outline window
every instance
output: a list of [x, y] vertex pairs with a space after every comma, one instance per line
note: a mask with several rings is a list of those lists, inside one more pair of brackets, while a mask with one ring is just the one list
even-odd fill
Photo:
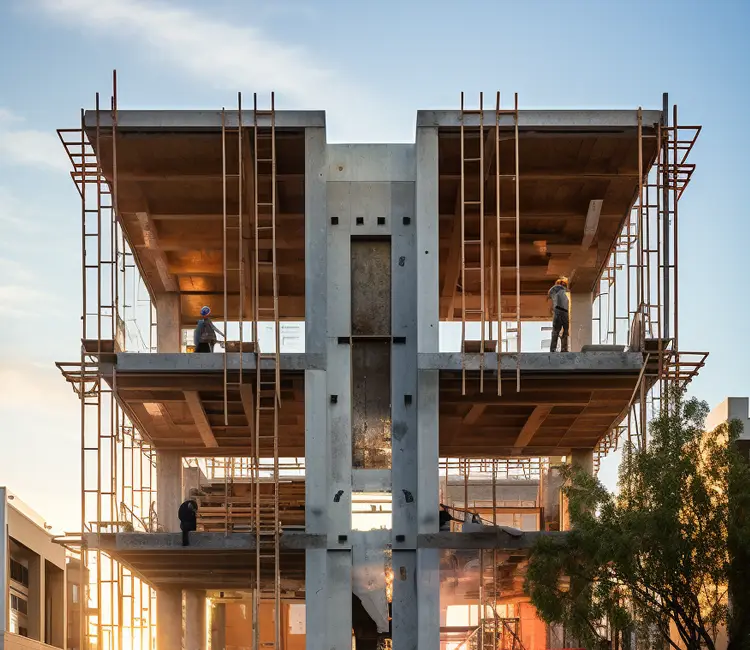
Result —
[[17, 612], [25, 615], [28, 614], [28, 602], [24, 599], [14, 594], [11, 594], [11, 609]]
[[29, 586], [29, 577], [28, 568], [11, 558], [10, 562], [11, 568], [11, 579], [27, 587]]
[[79, 601], [79, 586], [73, 583], [72, 588], [72, 603], [76, 605]]

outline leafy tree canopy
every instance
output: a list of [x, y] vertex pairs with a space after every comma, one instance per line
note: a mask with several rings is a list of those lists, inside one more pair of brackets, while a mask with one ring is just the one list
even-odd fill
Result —
[[[743, 428], [739, 421], [730, 422], [707, 434], [704, 425], [708, 410], [706, 402], [684, 398], [682, 391], [672, 390], [668, 407], [650, 425], [649, 445], [643, 450], [625, 446], [616, 495], [610, 494], [596, 478], [568, 465], [561, 467], [568, 499], [572, 530], [564, 536], [542, 538], [532, 553], [525, 587], [541, 617], [548, 623], [559, 623], [586, 648], [609, 644], [609, 634], [601, 622], [608, 621], [610, 630], [616, 630], [627, 647], [629, 632], [634, 631], [652, 647], [714, 648], [718, 626], [729, 625], [731, 648], [750, 648], [750, 523], [745, 514], [750, 506], [750, 469], [735, 444]], [[729, 585], [734, 585], [731, 615], [728, 606]]]

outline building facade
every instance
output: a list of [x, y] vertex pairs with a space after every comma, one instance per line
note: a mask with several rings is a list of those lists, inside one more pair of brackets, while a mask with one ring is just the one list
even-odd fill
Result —
[[66, 609], [66, 555], [64, 547], [54, 542], [42, 519], [5, 487], [0, 488], [0, 596], [0, 650], [38, 650], [49, 647], [67, 648]]

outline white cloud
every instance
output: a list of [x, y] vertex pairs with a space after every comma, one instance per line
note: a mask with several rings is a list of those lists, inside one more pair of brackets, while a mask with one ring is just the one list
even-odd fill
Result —
[[0, 106], [0, 163], [4, 162], [13, 165], [27, 165], [66, 171], [70, 169], [70, 165], [63, 148], [55, 132], [30, 129], [19, 128], [23, 121], [22, 117]]
[[342, 79], [336, 71], [318, 62], [313, 54], [302, 47], [281, 42], [271, 37], [255, 26], [234, 24], [228, 20], [221, 21], [208, 12], [203, 13], [163, 3], [141, 0], [38, 0], [50, 14], [77, 26], [95, 27], [99, 32], [109, 31], [116, 37], [128, 40], [129, 46], [138, 41], [152, 52], [164, 58], [195, 77], [222, 89], [247, 90], [260, 93], [278, 92], [277, 107], [283, 103], [285, 108], [326, 109], [332, 117], [330, 126], [337, 140], [342, 136], [356, 138], [356, 134], [367, 134], [366, 140], [382, 140], [392, 128], [383, 114], [383, 105], [374, 98], [368, 88], [354, 81]]
[[14, 261], [0, 258], [0, 303], [5, 314], [15, 317], [37, 319], [43, 310], [46, 318], [61, 313], [61, 299], [57, 296], [39, 288], [35, 277], [28, 268]]
[[40, 228], [38, 223], [33, 219], [27, 203], [22, 201], [6, 187], [0, 186], [0, 227], [2, 227], [4, 232], [7, 232], [6, 228], [15, 230], [26, 233], [30, 233], [39, 232]]

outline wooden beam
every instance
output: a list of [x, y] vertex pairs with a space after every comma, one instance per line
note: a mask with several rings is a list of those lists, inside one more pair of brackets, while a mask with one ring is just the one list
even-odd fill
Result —
[[136, 216], [141, 227], [145, 244], [145, 248], [150, 252], [157, 270], [160, 279], [166, 292], [177, 292], [179, 288], [177, 280], [169, 271], [168, 265], [165, 253], [160, 249], [157, 232], [153, 221], [147, 212], [137, 212]]
[[536, 432], [552, 410], [553, 407], [548, 405], [543, 406], [539, 405], [534, 410], [529, 417], [519, 434], [515, 442], [514, 447], [520, 450], [528, 445]]
[[240, 384], [240, 392], [241, 400], [244, 412], [247, 419], [251, 435], [254, 435], [255, 427], [255, 418], [254, 395], [252, 384]]
[[206, 447], [212, 448], [219, 447], [212, 430], [201, 402], [199, 395], [197, 391], [185, 391], [184, 393], [187, 404], [200, 435]]
[[484, 412], [488, 404], [479, 403], [473, 405], [467, 414], [464, 419], [464, 424], [470, 425], [475, 424]]

